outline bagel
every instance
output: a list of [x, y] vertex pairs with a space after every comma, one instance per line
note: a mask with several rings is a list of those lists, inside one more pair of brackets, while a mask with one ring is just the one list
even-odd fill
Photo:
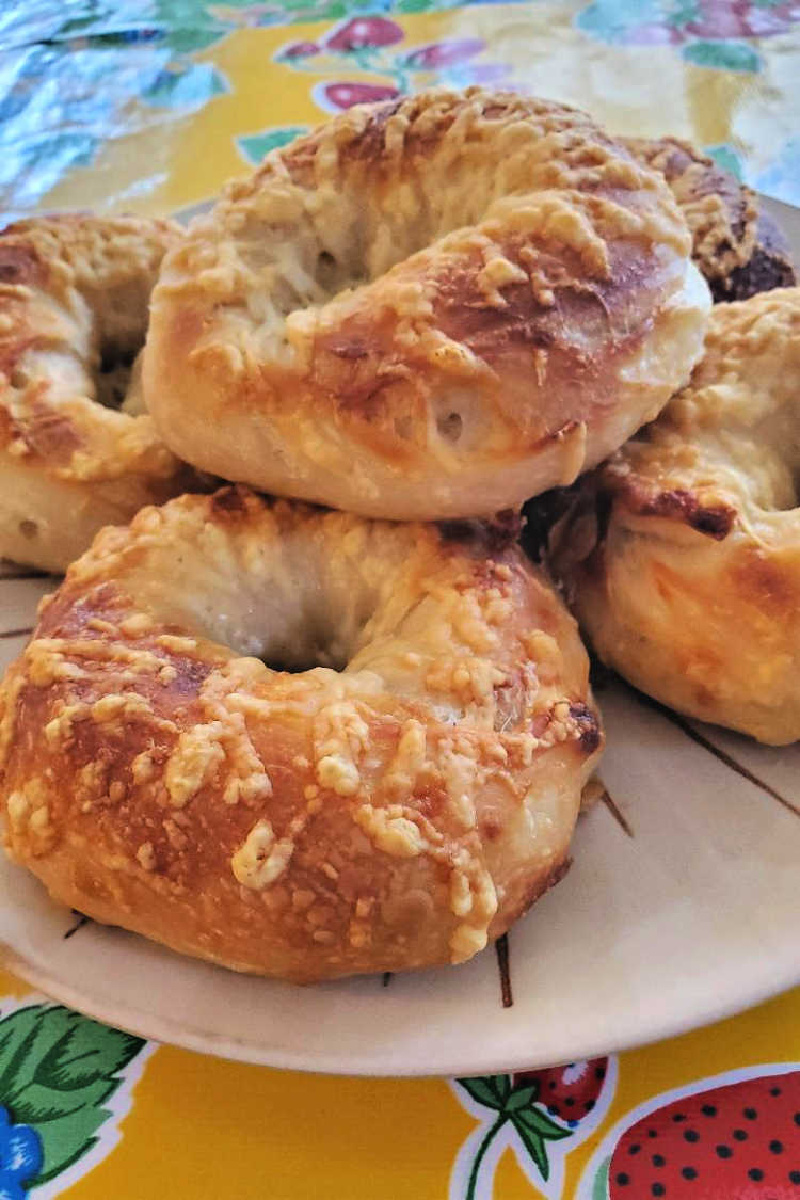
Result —
[[389, 524], [259, 498], [243, 489], [226, 488], [212, 496], [187, 496], [139, 513], [129, 528], [105, 529], [42, 609], [32, 642], [6, 677], [0, 699], [0, 789], [7, 849], [63, 902], [102, 922], [125, 926], [181, 951], [240, 970], [305, 981], [351, 973], [405, 969], [466, 960], [503, 932], [564, 871], [581, 793], [603, 741], [588, 682], [588, 661], [573, 620], [553, 589], [510, 540], [491, 546], [492, 531]]
[[59, 572], [88, 547], [101, 525], [127, 521], [142, 505], [162, 501], [186, 488], [193, 476], [159, 440], [150, 418], [143, 414], [139, 373], [130, 366], [144, 343], [150, 293], [164, 252], [180, 240], [179, 227], [165, 221], [66, 215], [22, 221], [0, 232], [0, 556]]
[[768, 291], [743, 302], [717, 305], [711, 317], [705, 355], [687, 387], [673, 399], [657, 421], [632, 440], [602, 468], [580, 484], [569, 515], [556, 525], [550, 540], [553, 565], [564, 580], [582, 626], [599, 656], [638, 688], [682, 713], [739, 730], [769, 744], [785, 744], [800, 738], [800, 365], [800, 288]]
[[704, 276], [716, 301], [743, 300], [758, 292], [794, 285], [797, 281], [789, 245], [778, 225], [761, 209], [758, 197], [752, 190], [689, 144], [674, 138], [657, 139], [624, 139], [624, 144], [637, 159], [663, 174], [686, 220], [692, 235], [694, 260]]
[[146, 404], [168, 446], [194, 466], [269, 492], [311, 500], [367, 516], [424, 521], [492, 514], [575, 477], [617, 448], [685, 382], [701, 348], [710, 296], [690, 257], [691, 239], [664, 181], [604, 134], [586, 115], [555, 103], [472, 88], [463, 93], [435, 92], [350, 110], [269, 156], [250, 179], [230, 184], [215, 210], [193, 222], [186, 241], [167, 256], [153, 299], [143, 370]]

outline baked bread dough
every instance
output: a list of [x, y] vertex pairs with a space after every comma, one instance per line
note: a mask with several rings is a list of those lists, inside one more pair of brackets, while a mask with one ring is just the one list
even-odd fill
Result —
[[144, 504], [162, 501], [198, 482], [161, 441], [142, 405], [140, 375], [134, 360], [144, 344], [149, 298], [164, 251], [180, 242], [180, 229], [169, 222], [126, 217], [102, 218], [83, 214], [27, 219], [0, 232], [0, 556], [58, 572], [88, 547], [98, 529], [107, 523], [127, 521]]
[[660, 417], [578, 487], [569, 515], [556, 525], [550, 539], [552, 559], [584, 630], [599, 656], [637, 687], [682, 713], [739, 730], [770, 744], [785, 744], [800, 738], [800, 378], [800, 288], [764, 292], [744, 302], [716, 305], [711, 318], [705, 355], [687, 388], [672, 400]]
[[167, 257], [154, 294], [144, 364], [146, 402], [167, 445], [197, 467], [269, 492], [312, 500], [369, 516], [428, 520], [494, 513], [576, 476], [618, 447], [685, 382], [700, 352], [710, 296], [690, 257], [691, 239], [662, 177], [637, 162], [582, 113], [552, 102], [470, 88], [465, 93], [435, 92], [350, 110], [268, 156], [252, 178], [231, 184], [212, 213], [193, 221], [186, 242]]
[[306, 981], [358, 972], [398, 970], [466, 960], [499, 935], [563, 873], [583, 787], [600, 753], [602, 737], [588, 682], [588, 660], [572, 619], [552, 586], [497, 529], [387, 524], [256, 497], [244, 489], [226, 488], [212, 496], [187, 496], [139, 513], [129, 528], [105, 529], [43, 607], [32, 642], [5, 679], [0, 696], [0, 790], [7, 849], [45, 883], [54, 897], [102, 922], [125, 926], [179, 950], [242, 970]]

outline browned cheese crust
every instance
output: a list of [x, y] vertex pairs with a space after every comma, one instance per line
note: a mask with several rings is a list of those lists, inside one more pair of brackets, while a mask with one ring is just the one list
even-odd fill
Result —
[[554, 565], [564, 580], [579, 620], [601, 658], [642, 690], [688, 715], [735, 728], [773, 745], [800, 739], [800, 401], [800, 288], [766, 292], [745, 301], [714, 308], [704, 356], [687, 387], [673, 399], [660, 418], [578, 487], [571, 514], [556, 527], [551, 539]]
[[410, 520], [490, 514], [574, 477], [620, 445], [686, 381], [701, 349], [709, 296], [690, 258], [690, 235], [662, 177], [640, 164], [582, 113], [554, 103], [473, 88], [464, 93], [435, 92], [351, 110], [269, 156], [251, 178], [230, 184], [214, 212], [193, 222], [186, 242], [168, 256], [155, 292], [143, 370], [147, 403], [166, 442], [189, 462], [226, 478], [372, 516]]
[[[106, 529], [43, 606], [32, 642], [5, 679], [0, 697], [0, 785], [7, 850], [42, 879], [56, 899], [104, 922], [125, 926], [181, 951], [243, 970], [305, 981], [357, 972], [396, 970], [466, 960], [501, 933], [563, 872], [583, 787], [600, 752], [603, 738], [589, 688], [587, 657], [573, 620], [551, 586], [498, 531], [386, 524], [259, 498], [243, 489], [227, 488], [212, 497], [189, 496], [140, 512], [128, 529]], [[273, 671], [256, 654], [294, 669]]]
[[794, 285], [797, 281], [789, 245], [776, 223], [759, 208], [758, 195], [689, 144], [672, 138], [654, 140], [626, 139], [625, 144], [636, 157], [664, 175], [692, 233], [694, 259], [709, 285], [715, 301], [744, 300], [759, 292]]
[[192, 476], [162, 443], [142, 406], [136, 368], [130, 386], [131, 364], [144, 343], [149, 298], [164, 252], [180, 240], [180, 230], [170, 223], [129, 218], [104, 219], [82, 215], [30, 219], [7, 227], [0, 237], [0, 555], [58, 571], [85, 550], [102, 524], [127, 521], [144, 504], [162, 501], [184, 489]]

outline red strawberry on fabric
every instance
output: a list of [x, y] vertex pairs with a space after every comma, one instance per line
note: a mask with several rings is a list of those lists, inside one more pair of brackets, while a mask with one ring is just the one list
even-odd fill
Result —
[[399, 92], [395, 87], [357, 82], [338, 82], [323, 85], [319, 97], [325, 109], [345, 110], [357, 104], [397, 98]]
[[730, 39], [744, 37], [763, 37], [785, 32], [797, 18], [797, 5], [778, 5], [759, 3], [749, 3], [739, 0], [733, 3], [728, 0], [701, 0], [697, 5], [697, 12], [686, 26], [686, 31], [698, 37], [718, 39]]
[[486, 48], [483, 39], [463, 38], [439, 42], [420, 47], [409, 52], [404, 59], [405, 64], [413, 69], [433, 69], [446, 67], [465, 62]]
[[625, 1130], [617, 1142], [607, 1166], [607, 1188], [603, 1188], [602, 1170], [591, 1195], [609, 1200], [642, 1200], [661, 1197], [675, 1200], [800, 1200], [800, 1070], [745, 1079], [686, 1095], [652, 1111]]
[[344, 52], [365, 48], [377, 48], [394, 45], [402, 41], [404, 36], [402, 28], [395, 22], [387, 18], [379, 16], [359, 16], [349, 20], [324, 39], [327, 49]]
[[288, 45], [283, 48], [280, 57], [284, 59], [291, 60], [300, 59], [314, 56], [320, 53], [320, 47], [316, 43], [308, 42], [296, 42]]
[[537, 1094], [541, 1104], [545, 1106], [550, 1114], [573, 1126], [592, 1111], [603, 1088], [608, 1068], [608, 1059], [603, 1057], [586, 1060], [581, 1060], [559, 1067], [519, 1073], [513, 1076], [513, 1087], [537, 1084], [538, 1088]]

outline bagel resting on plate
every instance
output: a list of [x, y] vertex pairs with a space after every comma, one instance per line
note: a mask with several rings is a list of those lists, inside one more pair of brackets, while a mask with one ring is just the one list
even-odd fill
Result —
[[747, 733], [764, 742], [779, 745], [800, 739], [800, 301], [800, 288], [767, 291], [742, 302], [717, 305], [712, 313], [704, 357], [689, 382], [656, 420], [577, 487], [569, 513], [550, 533], [550, 559], [597, 655], [637, 687], [679, 711]]
[[8, 852], [44, 882], [54, 898], [102, 922], [124, 926], [181, 951], [240, 970], [305, 981], [353, 973], [408, 969], [466, 960], [507, 929], [564, 871], [582, 790], [603, 746], [588, 679], [588, 661], [574, 622], [553, 587], [512, 541], [484, 528], [392, 524], [265, 499], [228, 487], [213, 496], [186, 496], [139, 513], [128, 528], [105, 529], [42, 607], [33, 639], [0, 688], [0, 793]]
[[166, 258], [154, 296], [142, 371], [146, 403], [166, 444], [194, 466], [272, 493], [299, 497], [370, 516], [423, 520], [490, 514], [575, 477], [617, 448], [685, 382], [700, 351], [711, 297], [691, 258], [691, 237], [662, 175], [643, 165], [582, 113], [553, 102], [471, 88], [464, 93], [438, 91], [350, 110], [270, 155], [250, 179], [232, 183], [211, 213], [193, 220], [185, 242]]

